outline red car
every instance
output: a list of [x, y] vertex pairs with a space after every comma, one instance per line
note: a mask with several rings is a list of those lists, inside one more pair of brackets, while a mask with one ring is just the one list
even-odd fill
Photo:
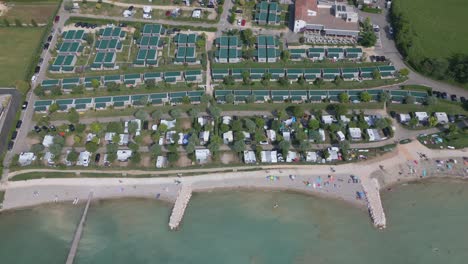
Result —
[[245, 27], [246, 21], [244, 18], [241, 22], [241, 26], [243, 27], [244, 25]]
[[54, 20], [56, 24], [60, 19], [60, 16], [55, 16], [55, 20]]

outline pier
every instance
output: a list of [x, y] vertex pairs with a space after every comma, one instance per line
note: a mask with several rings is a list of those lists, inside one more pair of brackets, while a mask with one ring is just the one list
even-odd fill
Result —
[[373, 178], [363, 182], [363, 187], [366, 195], [367, 201], [368, 210], [372, 220], [375, 227], [382, 229], [386, 227], [386, 219], [381, 200], [380, 193], [380, 187], [377, 179]]
[[169, 222], [169, 226], [171, 230], [177, 229], [179, 225], [183, 218], [184, 213], [192, 194], [192, 190], [191, 185], [187, 184], [182, 184], [181, 188], [179, 190], [177, 198], [170, 217]]
[[87, 214], [91, 200], [92, 200], [93, 192], [90, 192], [88, 198], [87, 202], [80, 221], [78, 226], [75, 232], [72, 244], [66, 261], [66, 264], [73, 264], [74, 260], [82, 234], [84, 223], [85, 223]]

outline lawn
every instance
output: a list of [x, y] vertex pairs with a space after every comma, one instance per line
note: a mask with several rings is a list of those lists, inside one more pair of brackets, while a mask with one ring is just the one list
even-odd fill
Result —
[[44, 28], [37, 28], [29, 27], [20, 28], [12, 27], [8, 28], [0, 27], [0, 34], [1, 38], [0, 45], [0, 86], [14, 86], [17, 80], [25, 80], [27, 74], [30, 68], [30, 64], [33, 57], [41, 40]]
[[15, 19], [19, 19], [23, 23], [30, 24], [32, 19], [36, 21], [36, 23], [43, 24], [47, 23], [49, 19], [54, 13], [57, 8], [57, 1], [53, 1], [37, 2], [35, 1], [27, 2], [21, 1], [23, 2], [10, 2], [7, 4], [12, 6], [11, 7], [3, 18], [7, 19], [12, 25]]
[[[466, 131], [460, 131], [460, 132], [450, 135], [446, 133], [439, 133], [428, 135], [418, 137], [418, 140], [427, 147], [436, 149], [445, 148], [448, 146], [454, 147], [458, 149], [468, 147], [468, 135]], [[437, 138], [441, 139], [441, 142], [437, 142], [436, 139]]]
[[417, 41], [422, 49], [421, 53], [428, 57], [444, 58], [456, 53], [467, 53], [466, 43], [468, 43], [468, 28], [464, 22], [468, 11], [468, 5], [466, 0], [447, 0], [443, 1], [437, 0], [399, 0], [391, 4], [401, 6], [400, 10], [407, 14], [416, 33], [414, 40]]

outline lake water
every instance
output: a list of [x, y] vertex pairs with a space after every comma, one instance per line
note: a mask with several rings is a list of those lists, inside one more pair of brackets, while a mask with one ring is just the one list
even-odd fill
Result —
[[[426, 181], [426, 182], [394, 187], [392, 191], [385, 191], [382, 196], [387, 217], [388, 229], [381, 231], [373, 227], [365, 210], [356, 208], [340, 201], [284, 192], [235, 191], [195, 194], [190, 203], [180, 230], [170, 232], [167, 225], [171, 206], [160, 201], [148, 200], [115, 200], [92, 203], [75, 263], [81, 264], [90, 263], [116, 264], [125, 263], [201, 263], [345, 263], [349, 264], [378, 263], [388, 264], [392, 263], [465, 263], [468, 256], [468, 205], [468, 183]], [[1, 263], [64, 263], [72, 237], [83, 207], [74, 207], [67, 205], [46, 206], [0, 214], [0, 253]], [[278, 202], [279, 208], [272, 208]]]

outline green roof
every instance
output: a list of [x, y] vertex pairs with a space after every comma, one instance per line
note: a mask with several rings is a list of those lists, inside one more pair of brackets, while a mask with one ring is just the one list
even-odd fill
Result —
[[327, 68], [323, 69], [323, 74], [340, 74], [340, 69], [334, 68]]
[[74, 103], [77, 104], [88, 104], [92, 102], [92, 98], [78, 98], [74, 100]]
[[107, 75], [109, 76], [104, 76], [104, 82], [116, 81], [120, 81], [121, 80], [121, 76], [119, 75]]
[[144, 73], [144, 78], [145, 80], [152, 79], [161, 78], [162, 76], [161, 72], [147, 72], [149, 73]]
[[100, 97], [94, 98], [94, 102], [97, 103], [103, 103], [110, 102], [112, 101], [112, 97], [108, 96], [110, 97]]
[[378, 68], [380, 72], [394, 72], [396, 70], [394, 66], [379, 66]]
[[55, 86], [59, 85], [59, 80], [43, 80], [41, 84], [41, 86], [46, 87]]
[[164, 77], [179, 77], [181, 76], [181, 72], [171, 71], [173, 72], [166, 72], [164, 73]]
[[164, 33], [164, 28], [159, 24], [145, 24], [143, 27], [142, 35], [153, 34], [160, 34]]
[[365, 73], [364, 72], [368, 73], [372, 73], [376, 70], [378, 69], [375, 67], [361, 67], [360, 69], [361, 73]]
[[141, 80], [141, 78], [140, 74], [125, 74], [124, 76], [124, 80]]
[[34, 106], [36, 107], [37, 106], [49, 106], [51, 105], [53, 101], [51, 100], [38, 100], [34, 102]]
[[69, 84], [79, 84], [80, 82], [80, 78], [76, 77], [77, 78], [64, 78], [62, 81], [62, 85]]
[[348, 53], [361, 53], [363, 52], [361, 48], [347, 48], [346, 51]]
[[359, 73], [359, 69], [357, 68], [342, 68], [342, 72], [343, 74], [348, 73]]

